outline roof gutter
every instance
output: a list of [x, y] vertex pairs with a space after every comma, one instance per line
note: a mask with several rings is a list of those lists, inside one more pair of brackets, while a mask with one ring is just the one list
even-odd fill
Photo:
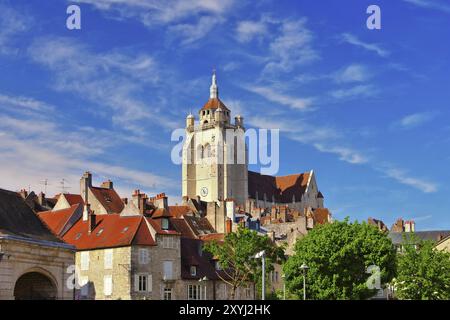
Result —
[[28, 243], [32, 244], [45, 246], [50, 247], [67, 249], [69, 250], [76, 251], [76, 250], [75, 246], [65, 243], [60, 243], [52, 241], [31, 239], [19, 236], [11, 235], [0, 235], [0, 240], [10, 240]]

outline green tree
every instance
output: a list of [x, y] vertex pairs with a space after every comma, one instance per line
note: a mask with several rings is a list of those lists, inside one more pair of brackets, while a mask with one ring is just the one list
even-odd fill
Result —
[[417, 241], [414, 236], [405, 239], [404, 250], [398, 257], [398, 273], [394, 283], [396, 290], [396, 296], [400, 299], [431, 300], [443, 299], [447, 300], [450, 299], [450, 253], [436, 250], [432, 241]]
[[368, 267], [372, 265], [378, 266], [380, 271], [380, 285], [389, 282], [395, 274], [396, 264], [396, 253], [391, 241], [386, 234], [376, 228], [365, 223], [349, 223], [348, 218], [341, 222], [337, 221], [332, 223], [319, 226], [310, 231], [306, 236], [296, 242], [294, 255], [289, 258], [283, 268], [285, 275], [287, 289], [297, 296], [303, 297], [303, 272], [300, 266], [305, 262], [309, 268], [306, 277], [306, 285], [307, 299], [366, 299], [372, 297], [378, 290], [369, 288], [367, 282], [371, 274], [367, 272]]
[[282, 263], [284, 256], [284, 249], [276, 246], [267, 236], [263, 236], [254, 231], [245, 228], [239, 227], [237, 232], [233, 232], [226, 235], [223, 242], [212, 242], [206, 243], [204, 249], [209, 252], [217, 259], [222, 269], [216, 273], [223, 281], [231, 286], [231, 297], [234, 299], [237, 288], [249, 282], [257, 283], [260, 282], [262, 270], [261, 259], [256, 259], [252, 257], [262, 250], [266, 251], [266, 274], [273, 270], [273, 263]]

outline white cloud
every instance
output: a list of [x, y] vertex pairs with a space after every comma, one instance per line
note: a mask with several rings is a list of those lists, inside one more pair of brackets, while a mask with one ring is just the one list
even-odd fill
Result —
[[[112, 17], [116, 19], [134, 19], [139, 21], [145, 26], [150, 28], [161, 25], [170, 27], [168, 30], [173, 34], [178, 33], [178, 36], [183, 37], [183, 44], [189, 44], [202, 38], [211, 31], [213, 27], [224, 20], [227, 13], [234, 5], [235, 0], [167, 0], [163, 1], [153, 0], [78, 0], [75, 2], [91, 4], [99, 10], [106, 12], [108, 17]], [[187, 19], [194, 20], [194, 23], [186, 23]]]
[[[81, 174], [86, 170], [92, 170], [97, 175], [114, 179], [118, 179], [118, 186], [145, 187], [157, 192], [173, 188], [175, 182], [165, 177], [148, 172], [130, 169], [109, 163], [111, 159], [108, 155], [111, 149], [127, 143], [127, 137], [116, 133], [90, 127], [69, 126], [67, 119], [61, 122], [53, 116], [53, 113], [43, 114], [43, 118], [31, 117], [24, 119], [17, 117], [0, 115], [0, 164], [1, 188], [16, 190], [30, 186], [34, 190], [43, 190], [40, 180], [48, 179], [52, 182], [48, 188], [49, 194], [59, 192], [58, 182], [63, 178], [69, 181], [71, 188], [70, 192], [78, 192], [78, 182]], [[33, 101], [33, 105], [47, 105], [47, 103], [30, 98], [8, 96], [8, 100], [16, 101]], [[31, 112], [38, 114], [43, 113], [37, 110]]]
[[438, 189], [437, 185], [434, 183], [418, 177], [414, 176], [414, 177], [410, 176], [403, 170], [396, 168], [388, 168], [383, 171], [386, 176], [394, 179], [398, 182], [405, 185], [410, 186], [421, 191], [425, 193], [435, 193]]
[[223, 0], [219, 1], [211, 0], [167, 0], [162, 2], [155, 0], [75, 0], [75, 2], [91, 4], [100, 10], [107, 11], [118, 14], [118, 18], [135, 18], [142, 22], [145, 26], [151, 26], [155, 24], [165, 24], [185, 18], [205, 14], [222, 15], [228, 11], [232, 6], [234, 2], [233, 0]]
[[341, 83], [358, 82], [362, 82], [366, 81], [371, 77], [370, 70], [366, 66], [359, 64], [351, 64], [345, 68], [335, 73], [333, 77], [335, 81]]
[[351, 34], [347, 33], [345, 33], [341, 35], [341, 39], [345, 42], [362, 48], [366, 50], [374, 52], [381, 57], [386, 57], [390, 55], [390, 52], [384, 49], [379, 45], [378, 44], [374, 44], [366, 43], [360, 40], [355, 36]]
[[414, 5], [422, 8], [435, 9], [446, 13], [450, 13], [450, 6], [447, 4], [442, 3], [441, 1], [433, 0], [402, 0], [404, 1]]
[[182, 39], [182, 44], [185, 45], [193, 43], [202, 38], [212, 30], [219, 24], [224, 22], [224, 19], [220, 17], [210, 16], [202, 16], [197, 22], [193, 24], [180, 24], [174, 25], [169, 27], [169, 32], [175, 33], [177, 37]]
[[261, 38], [266, 35], [268, 31], [268, 27], [266, 21], [262, 20], [256, 21], [247, 20], [239, 22], [236, 28], [236, 37], [238, 41], [243, 43], [248, 42], [256, 38]]
[[322, 152], [329, 153], [337, 155], [340, 160], [347, 162], [351, 164], [361, 164], [366, 163], [368, 162], [367, 158], [357, 151], [350, 148], [339, 146], [327, 146], [319, 143], [315, 143], [314, 146], [316, 149]]
[[303, 64], [309, 63], [318, 59], [319, 55], [312, 45], [313, 41], [313, 34], [306, 26], [307, 20], [303, 18], [295, 21], [287, 20], [281, 21], [280, 32], [276, 35], [274, 39], [270, 44], [270, 50], [271, 54], [268, 58], [269, 62], [265, 66], [263, 72], [287, 72], [292, 70], [296, 67]]
[[17, 36], [29, 29], [32, 22], [31, 18], [25, 14], [4, 5], [0, 3], [0, 54], [15, 54], [18, 50], [13, 45]]
[[372, 85], [358, 85], [353, 87], [345, 89], [340, 89], [334, 90], [330, 92], [331, 96], [336, 99], [352, 99], [362, 97], [369, 97], [374, 95], [378, 92], [377, 91]]
[[404, 117], [399, 121], [396, 124], [399, 126], [404, 129], [409, 129], [417, 127], [422, 125], [434, 119], [436, 115], [436, 113], [429, 112], [425, 112], [423, 113], [417, 113], [408, 115]]
[[289, 107], [293, 109], [302, 110], [306, 110], [311, 106], [313, 98], [300, 98], [283, 94], [276, 91], [269, 87], [259, 86], [247, 86], [246, 88], [247, 90], [260, 95], [266, 99], [270, 101], [278, 103]]
[[154, 107], [142, 98], [148, 88], [158, 86], [160, 69], [152, 56], [141, 54], [131, 56], [117, 51], [102, 53], [95, 53], [85, 46], [72, 39], [64, 38], [41, 38], [36, 40], [29, 49], [29, 54], [32, 60], [48, 68], [54, 75], [54, 89], [78, 95], [97, 106], [100, 110], [92, 110], [93, 113], [98, 113], [112, 120], [116, 127], [132, 132], [135, 136], [141, 136], [147, 131], [143, 121], [165, 128], [174, 128], [179, 124], [163, 113], [159, 107]]

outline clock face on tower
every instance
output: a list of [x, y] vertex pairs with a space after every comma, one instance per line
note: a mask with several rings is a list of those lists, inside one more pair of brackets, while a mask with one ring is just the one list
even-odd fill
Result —
[[206, 197], [208, 194], [208, 188], [206, 187], [202, 187], [200, 191], [200, 193], [202, 197]]

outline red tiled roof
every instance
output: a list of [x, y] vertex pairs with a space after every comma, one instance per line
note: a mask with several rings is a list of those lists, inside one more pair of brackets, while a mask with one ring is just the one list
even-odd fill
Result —
[[168, 217], [172, 216], [170, 212], [170, 210], [167, 210], [163, 208], [158, 208], [154, 210], [153, 211], [151, 215], [152, 218], [155, 218]]
[[171, 218], [170, 221], [174, 227], [174, 229], [178, 231], [181, 235], [182, 239], [183, 238], [195, 239], [196, 237], [195, 233], [194, 233], [185, 219], [181, 218]]
[[171, 216], [173, 217], [180, 218], [180, 217], [186, 215], [184, 214], [192, 213], [192, 211], [190, 207], [188, 206], [169, 206], [169, 211]]
[[75, 204], [80, 204], [78, 203], [84, 204], [83, 197], [82, 199], [81, 195], [75, 194], [63, 194], [66, 199], [71, 206]]
[[225, 111], [230, 111], [222, 101], [218, 98], [210, 98], [201, 109], [202, 110], [212, 109], [216, 109], [220, 106], [221, 109]]
[[109, 213], [119, 213], [123, 210], [124, 206], [124, 204], [119, 196], [114, 189], [110, 189], [97, 187], [90, 187], [91, 190], [94, 195], [106, 210]]
[[296, 201], [300, 201], [303, 194], [305, 193], [308, 182], [310, 176], [310, 172], [283, 176], [275, 176], [263, 175], [252, 171], [248, 171], [248, 189], [251, 198], [256, 199], [256, 193], [258, 193], [258, 198], [263, 201], [265, 193], [267, 201], [271, 201], [274, 197], [276, 202], [287, 203], [292, 202], [294, 195]]
[[329, 222], [328, 220], [330, 213], [328, 209], [326, 208], [318, 208], [313, 211], [313, 216], [314, 222], [320, 224], [324, 224]]
[[202, 235], [200, 237], [201, 240], [206, 241], [223, 241], [225, 235], [222, 233], [216, 233], [212, 234]]
[[79, 204], [74, 204], [69, 208], [53, 211], [47, 211], [39, 213], [39, 217], [56, 235], [60, 235], [69, 220], [74, 214], [81, 205]]
[[68, 243], [75, 245], [78, 250], [84, 250], [128, 246], [132, 244], [152, 246], [156, 244], [149, 231], [145, 223], [143, 223], [145, 218], [142, 216], [121, 216], [118, 214], [109, 214], [107, 215], [96, 215], [96, 225], [93, 231], [89, 234], [88, 229], [89, 225], [88, 221], [84, 221], [81, 219], [64, 235], [63, 239]]
[[149, 217], [145, 217], [145, 218], [147, 221], [153, 228], [156, 232], [157, 234], [174, 235], [179, 235], [181, 234], [177, 231], [173, 229], [164, 230], [161, 226], [161, 219], [153, 219]]

